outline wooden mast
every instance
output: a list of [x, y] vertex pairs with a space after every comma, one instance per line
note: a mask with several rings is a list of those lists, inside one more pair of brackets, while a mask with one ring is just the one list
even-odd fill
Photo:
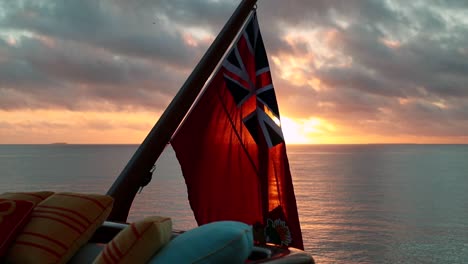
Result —
[[254, 6], [257, 0], [242, 0], [242, 1], [214, 41], [167, 108], [147, 136], [107, 193], [114, 198], [114, 206], [108, 220], [114, 221], [125, 222], [127, 218], [131, 205], [136, 194], [140, 188], [148, 183], [151, 170], [157, 160], [170, 140], [173, 134], [185, 116], [204, 85], [242, 26], [245, 20]]

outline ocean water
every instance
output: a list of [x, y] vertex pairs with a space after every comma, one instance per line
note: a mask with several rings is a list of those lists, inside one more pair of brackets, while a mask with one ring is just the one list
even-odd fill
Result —
[[[317, 145], [313, 146], [288, 146], [288, 150], [305, 247], [314, 257], [317, 263], [468, 263], [468, 145]], [[0, 145], [0, 192], [48, 190], [105, 193], [136, 149], [137, 145]], [[196, 224], [188, 204], [185, 185], [174, 152], [169, 147], [157, 162], [157, 168], [152, 181], [136, 198], [129, 220], [133, 221], [151, 215], [163, 215], [173, 217], [175, 229], [192, 229]]]

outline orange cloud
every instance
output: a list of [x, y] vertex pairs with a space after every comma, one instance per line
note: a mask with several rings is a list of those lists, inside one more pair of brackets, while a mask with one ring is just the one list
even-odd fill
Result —
[[401, 47], [401, 42], [400, 42], [396, 40], [387, 39], [381, 38], [380, 41], [389, 48], [393, 49], [397, 49]]
[[28, 110], [24, 111], [0, 111], [0, 140], [0, 144], [36, 144], [56, 142], [65, 142], [79, 144], [101, 144], [124, 143], [132, 144], [142, 142], [142, 141], [158, 118], [158, 116], [150, 112], [80, 112], [49, 110]]

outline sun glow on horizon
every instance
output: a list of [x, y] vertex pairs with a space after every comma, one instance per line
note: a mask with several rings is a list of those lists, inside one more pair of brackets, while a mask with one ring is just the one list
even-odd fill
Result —
[[324, 120], [316, 117], [312, 117], [307, 119], [296, 119], [288, 117], [283, 116], [281, 121], [283, 133], [285, 138], [286, 143], [291, 144], [318, 144], [322, 143], [324, 137], [336, 130], [335, 126]]
[[81, 112], [77, 111], [57, 110], [36, 110], [4, 111], [0, 110], [0, 144], [45, 144], [55, 142], [66, 142], [72, 144], [129, 144], [140, 143], [148, 132], [155, 121], [159, 118], [157, 114], [150, 112], [119, 112], [87, 111]]

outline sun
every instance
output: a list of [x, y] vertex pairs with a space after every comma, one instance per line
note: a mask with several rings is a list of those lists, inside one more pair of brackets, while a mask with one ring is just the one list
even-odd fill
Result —
[[314, 117], [303, 119], [292, 118], [283, 116], [281, 120], [281, 125], [286, 143], [289, 144], [317, 144], [324, 143], [329, 141], [329, 136], [331, 136], [336, 129], [331, 123], [325, 120], [320, 118]]
[[307, 137], [303, 134], [300, 127], [298, 123], [295, 122], [291, 119], [286, 117], [282, 117], [281, 124], [282, 129], [283, 133], [286, 143], [291, 144], [307, 144], [309, 141]]
[[310, 127], [306, 130], [303, 122], [299, 122], [291, 118], [283, 116], [281, 120], [281, 125], [286, 143], [291, 144], [308, 144], [313, 143], [313, 139], [309, 137], [308, 132], [307, 130], [311, 131], [312, 127]]

